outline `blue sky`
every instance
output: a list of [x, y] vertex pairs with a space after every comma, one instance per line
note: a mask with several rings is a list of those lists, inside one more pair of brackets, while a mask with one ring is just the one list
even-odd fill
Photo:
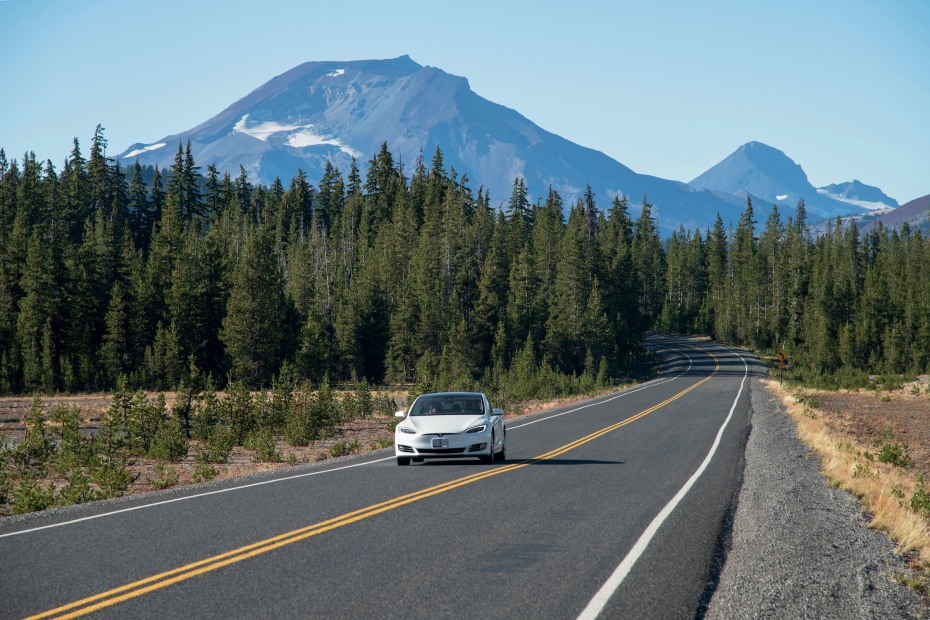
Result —
[[814, 186], [856, 179], [879, 187], [902, 203], [930, 192], [930, 3], [925, 0], [844, 0], [595, 2], [586, 0], [522, 2], [471, 0], [467, 2], [305, 2], [216, 0], [0, 0], [0, 147], [17, 160], [28, 149], [60, 168], [76, 135], [86, 149], [97, 123], [104, 125], [112, 154], [136, 142], [151, 142], [203, 122], [272, 77], [304, 61], [390, 58], [408, 53], [416, 62], [467, 77], [478, 95], [515, 109], [546, 129], [585, 146], [599, 149], [638, 172], [684, 181], [695, 177], [746, 142], [757, 139], [784, 151], [805, 169]]

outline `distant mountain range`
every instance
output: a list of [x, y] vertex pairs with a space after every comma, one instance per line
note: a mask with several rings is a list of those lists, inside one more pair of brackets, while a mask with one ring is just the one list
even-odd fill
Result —
[[828, 185], [817, 189], [818, 193], [840, 201], [849, 203], [863, 208], [873, 210], [894, 209], [899, 207], [898, 202], [885, 194], [878, 188], [864, 184], [857, 180], [849, 182]]
[[443, 151], [444, 165], [490, 191], [492, 205], [508, 201], [515, 177], [524, 177], [531, 200], [545, 197], [550, 187], [561, 193], [567, 209], [590, 184], [603, 210], [617, 194], [628, 197], [634, 218], [645, 195], [666, 234], [682, 225], [689, 229], [710, 227], [719, 212], [725, 223], [736, 223], [745, 208], [747, 194], [752, 197], [758, 220], [763, 221], [776, 202], [785, 217], [792, 215], [798, 198], [804, 198], [812, 217], [831, 217], [837, 214], [864, 211], [854, 200], [872, 202], [873, 193], [863, 193], [868, 186], [830, 189], [821, 194], [810, 185], [802, 169], [782, 152], [755, 141], [747, 144], [689, 184], [637, 173], [603, 153], [569, 141], [543, 129], [515, 111], [483, 98], [472, 91], [467, 80], [403, 57], [387, 60], [308, 62], [274, 78], [200, 125], [149, 143], [135, 143], [116, 157], [126, 163], [133, 161], [170, 167], [180, 143], [191, 142], [192, 153], [199, 166], [213, 165], [236, 176], [241, 165], [253, 181], [269, 184], [278, 176], [286, 185], [301, 168], [312, 182], [319, 181], [328, 159], [345, 174], [354, 156], [364, 174], [368, 161], [384, 142], [409, 174], [420, 156], [428, 165], [437, 146]]
[[743, 145], [725, 159], [690, 182], [695, 187], [742, 195], [750, 195], [755, 203], [772, 203], [795, 207], [802, 198], [805, 202], [806, 208], [812, 220], [861, 213], [876, 208], [875, 202], [889, 201], [880, 208], [894, 208], [898, 204], [876, 188], [864, 185], [857, 181], [817, 189], [810, 183], [804, 170], [782, 151], [759, 142], [750, 142]]

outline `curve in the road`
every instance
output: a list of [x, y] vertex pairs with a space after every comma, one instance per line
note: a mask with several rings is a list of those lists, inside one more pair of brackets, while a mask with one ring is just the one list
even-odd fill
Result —
[[578, 617], [578, 620], [596, 620], [608, 603], [611, 597], [615, 593], [665, 521], [708, 467], [721, 441], [724, 432], [732, 419], [749, 374], [748, 365], [742, 355], [737, 354], [744, 366], [744, 375], [735, 398], [726, 418], [720, 427], [713, 443], [704, 460], [695, 472], [653, 520], [618, 566], [612, 575], [596, 594]]

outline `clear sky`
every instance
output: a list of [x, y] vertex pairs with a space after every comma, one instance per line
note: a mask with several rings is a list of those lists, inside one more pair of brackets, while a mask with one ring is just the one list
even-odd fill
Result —
[[97, 122], [104, 125], [112, 154], [136, 142], [149, 142], [196, 126], [271, 78], [305, 61], [387, 58], [408, 54], [417, 62], [467, 77], [478, 95], [515, 109], [547, 130], [611, 156], [638, 172], [683, 181], [692, 179], [748, 141], [759, 140], [784, 151], [804, 168], [814, 186], [856, 179], [877, 186], [902, 203], [930, 192], [930, 0], [741, 0], [547, 1], [469, 0], [465, 2], [419, 1], [285, 2], [281, 0], [0, 0], [0, 145], [12, 159], [29, 150], [60, 167], [77, 136], [86, 150]]

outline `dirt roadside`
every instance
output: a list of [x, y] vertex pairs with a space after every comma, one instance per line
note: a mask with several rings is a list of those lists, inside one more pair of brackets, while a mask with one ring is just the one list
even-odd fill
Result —
[[[330, 435], [307, 446], [291, 446], [277, 436], [274, 449], [281, 454], [281, 462], [256, 462], [253, 458], [255, 451], [236, 445], [225, 463], [214, 465], [216, 474], [213, 480], [221, 480], [321, 461], [343, 454], [347, 448], [352, 453], [360, 453], [392, 446], [395, 417], [381, 415], [341, 422]], [[124, 495], [138, 494], [164, 488], [164, 473], [157, 471], [155, 467], [171, 468], [177, 476], [177, 482], [168, 486], [178, 487], [196, 483], [195, 472], [198, 465], [195, 456], [196, 451], [192, 448], [187, 456], [175, 463], [161, 464], [157, 460], [142, 456], [134, 457], [129, 467], [134, 479]], [[90, 435], [101, 429], [102, 419], [112, 404], [113, 394], [88, 394], [73, 396], [50, 396], [40, 398], [41, 406], [47, 417], [57, 406], [75, 407], [79, 411], [81, 433]], [[25, 433], [25, 420], [33, 405], [34, 397], [0, 397], [0, 442], [5, 438], [7, 444], [21, 441]], [[551, 400], [537, 400], [520, 403], [504, 415], [506, 420], [543, 410], [561, 407], [602, 394], [591, 394]], [[404, 388], [376, 392], [375, 396], [387, 396], [393, 400], [397, 409], [403, 408], [408, 392]], [[168, 412], [172, 408], [177, 393], [146, 392], [145, 396], [152, 401], [160, 395], [164, 396]], [[51, 484], [61, 486], [66, 482], [53, 474], [37, 482], [44, 486]], [[629, 385], [615, 388], [615, 390], [627, 389]], [[218, 392], [217, 397], [223, 398], [225, 394]], [[0, 505], [0, 517], [5, 514]]]

